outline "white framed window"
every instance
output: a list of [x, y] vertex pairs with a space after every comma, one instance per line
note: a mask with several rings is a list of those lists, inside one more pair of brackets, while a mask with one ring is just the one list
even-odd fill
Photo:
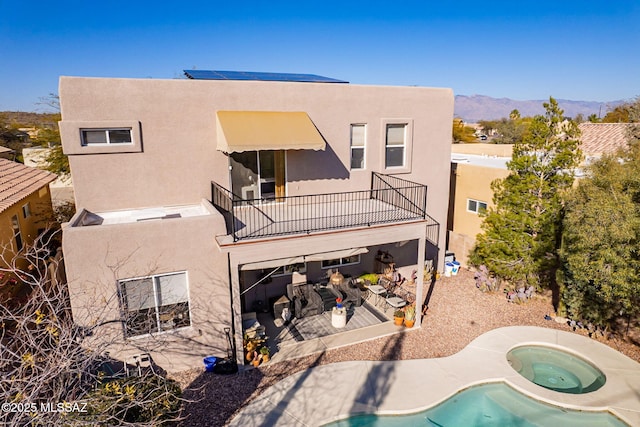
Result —
[[273, 275], [274, 276], [279, 276], [290, 275], [294, 273], [292, 272], [297, 272], [301, 274], [305, 274], [307, 270], [306, 263], [297, 263], [279, 267]]
[[124, 322], [125, 336], [129, 337], [143, 335], [171, 330], [191, 326], [190, 317], [187, 272], [178, 272], [133, 279], [119, 280], [119, 286]]
[[366, 124], [352, 124], [351, 127], [350, 137], [351, 145], [351, 157], [350, 166], [352, 170], [356, 169], [365, 169], [365, 153], [366, 131]]
[[25, 219], [31, 216], [30, 205], [30, 203], [26, 203], [26, 204], [22, 206], [22, 208], [23, 218]]
[[323, 260], [321, 263], [321, 268], [326, 269], [336, 267], [356, 264], [360, 264], [360, 255], [354, 255], [352, 256], [329, 260]]
[[401, 124], [394, 123], [388, 123], [386, 126], [385, 151], [385, 167], [388, 168], [402, 167], [406, 166], [407, 125], [406, 123]]
[[81, 142], [82, 146], [103, 145], [126, 144], [133, 144], [132, 133], [131, 128], [106, 128], [104, 129], [81, 129]]
[[472, 199], [467, 199], [467, 211], [469, 212], [478, 213], [482, 213], [486, 212], [487, 208], [487, 203], [485, 202], [480, 201]]
[[23, 240], [22, 240], [20, 227], [19, 220], [17, 215], [14, 215], [11, 219], [11, 223], [13, 231], [14, 238], [15, 244], [15, 248], [16, 252], [18, 252], [22, 250], [24, 246]]

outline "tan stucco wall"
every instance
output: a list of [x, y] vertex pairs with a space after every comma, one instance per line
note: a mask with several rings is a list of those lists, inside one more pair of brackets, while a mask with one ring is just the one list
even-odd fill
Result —
[[226, 355], [226, 339], [222, 330], [231, 322], [228, 272], [226, 256], [222, 256], [216, 246], [213, 236], [224, 225], [217, 222], [220, 218], [214, 214], [195, 217], [152, 221], [137, 223], [76, 227], [66, 226], [63, 235], [63, 247], [74, 319], [79, 325], [88, 326], [119, 318], [118, 280], [181, 271], [187, 271], [192, 327], [183, 330], [124, 340], [122, 326], [118, 323], [100, 327], [95, 335], [110, 343], [109, 350], [112, 356], [124, 359], [131, 354], [150, 351], [155, 362], [167, 370], [173, 371], [202, 366], [202, 357], [209, 355]]
[[513, 144], [500, 144], [478, 143], [468, 143], [466, 144], [452, 144], [452, 152], [462, 154], [470, 154], [503, 157], [511, 157], [513, 150]]
[[[38, 235], [38, 230], [47, 228], [53, 222], [53, 215], [51, 203], [51, 196], [48, 185], [36, 191], [12, 206], [1, 212], [0, 213], [0, 243], [3, 250], [3, 255], [0, 259], [0, 264], [7, 267], [15, 255], [15, 243], [11, 219], [14, 215], [18, 217], [23, 244], [26, 246], [33, 244]], [[22, 207], [29, 202], [31, 214], [28, 218], [24, 218]], [[25, 260], [21, 260], [16, 264], [20, 268], [25, 268], [27, 264]]]
[[476, 213], [467, 211], [467, 200], [472, 199], [488, 203], [488, 207], [493, 207], [493, 192], [490, 184], [495, 180], [508, 176], [509, 171], [505, 169], [493, 168], [459, 163], [456, 170], [455, 183], [455, 202], [452, 231], [449, 235], [449, 250], [455, 252], [456, 258], [461, 264], [466, 265], [468, 252], [473, 246], [476, 235], [481, 232], [482, 217]]

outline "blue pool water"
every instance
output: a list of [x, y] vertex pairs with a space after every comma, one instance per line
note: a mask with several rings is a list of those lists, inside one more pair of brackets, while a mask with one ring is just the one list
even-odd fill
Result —
[[536, 384], [546, 388], [563, 393], [580, 394], [588, 393], [597, 390], [605, 384], [606, 378], [600, 370], [578, 356], [553, 348], [542, 346], [528, 345], [514, 348], [507, 353], [507, 359], [513, 368], [524, 377]]
[[629, 427], [625, 423], [608, 412], [579, 412], [549, 405], [527, 397], [503, 383], [493, 383], [472, 387], [460, 392], [438, 405], [425, 411], [412, 414], [397, 416], [360, 415], [326, 425], [325, 427], [402, 427], [422, 426], [431, 427], [506, 427], [510, 426], [531, 427], [583, 426], [588, 427]]

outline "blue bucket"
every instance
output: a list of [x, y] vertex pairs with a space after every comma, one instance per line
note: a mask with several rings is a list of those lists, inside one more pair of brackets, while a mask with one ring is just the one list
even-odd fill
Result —
[[450, 264], [452, 264], [452, 270], [451, 272], [453, 276], [457, 275], [460, 267], [460, 263], [456, 261], [454, 261]]
[[452, 274], [453, 267], [453, 263], [449, 262], [445, 263], [445, 268], [444, 273], [445, 277], [450, 277]]
[[217, 363], [218, 359], [218, 357], [210, 356], [203, 358], [204, 365], [207, 372], [213, 372], [214, 368]]

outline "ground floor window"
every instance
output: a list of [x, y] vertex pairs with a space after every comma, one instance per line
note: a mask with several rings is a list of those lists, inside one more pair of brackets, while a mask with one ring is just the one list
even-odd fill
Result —
[[480, 201], [472, 199], [467, 199], [467, 211], [475, 213], [482, 213], [486, 212], [487, 208], [487, 203], [485, 202]]
[[121, 280], [119, 284], [123, 312], [125, 319], [125, 336], [136, 336], [165, 331], [190, 326], [189, 302], [187, 276], [187, 272], [178, 272], [133, 279]]
[[305, 274], [307, 270], [306, 267], [306, 263], [295, 263], [297, 264], [292, 264], [279, 267], [273, 274], [273, 276], [291, 275], [293, 272], [297, 272], [301, 274]]
[[321, 268], [329, 268], [347, 265], [357, 264], [360, 263], [360, 255], [353, 255], [353, 256], [327, 260], [322, 261]]

